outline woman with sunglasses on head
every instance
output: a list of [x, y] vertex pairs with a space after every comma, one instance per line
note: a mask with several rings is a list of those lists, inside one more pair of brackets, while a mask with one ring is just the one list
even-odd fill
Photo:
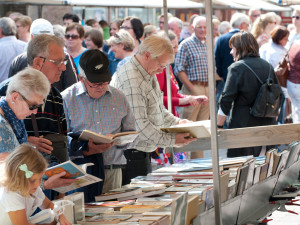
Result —
[[71, 55], [73, 59], [76, 66], [78, 72], [78, 67], [79, 61], [81, 56], [87, 49], [82, 46], [82, 43], [84, 39], [84, 34], [85, 34], [83, 26], [79, 24], [71, 23], [73, 24], [68, 25], [66, 29], [66, 33], [65, 35], [67, 52]]
[[117, 68], [121, 66], [126, 63], [130, 59], [133, 54], [134, 46], [135, 48], [134, 41], [134, 40], [130, 34], [130, 33], [125, 30], [121, 30], [113, 36], [108, 40], [108, 44], [111, 46], [110, 49], [113, 53], [114, 52], [116, 58], [120, 59], [122, 60], [118, 63]]
[[257, 41], [260, 47], [264, 44], [266, 44], [271, 38], [270, 32], [276, 27], [276, 23], [277, 19], [276, 18], [276, 14], [273, 12], [268, 12], [270, 13], [263, 14], [255, 20], [251, 32]]
[[50, 89], [50, 84], [44, 73], [32, 68], [26, 68], [12, 77], [7, 89], [6, 96], [0, 99], [0, 161], [6, 158], [7, 155], [14, 150], [14, 148], [20, 144], [27, 142], [28, 138], [23, 119], [24, 119], [32, 114], [37, 114], [37, 109], [42, 103], [49, 93]]

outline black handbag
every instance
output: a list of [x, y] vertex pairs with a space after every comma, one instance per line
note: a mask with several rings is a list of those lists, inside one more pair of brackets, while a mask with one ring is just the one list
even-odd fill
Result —
[[[53, 149], [50, 155], [46, 154], [43, 154], [43, 155], [49, 163], [55, 162], [62, 163], [68, 160], [69, 160], [68, 148], [67, 137], [68, 136], [64, 135], [62, 126], [59, 120], [58, 112], [57, 108], [55, 104], [53, 104], [57, 118], [57, 122], [59, 133], [55, 134], [48, 134], [44, 136], [44, 138], [49, 140], [53, 143], [52, 144]], [[34, 114], [32, 114], [31, 117], [34, 132], [34, 136], [39, 137], [39, 135], [37, 123], [36, 118]], [[54, 103], [54, 99], [52, 90], [51, 89], [51, 93], [53, 101]]]
[[244, 62], [242, 62], [256, 77], [262, 85], [261, 86], [259, 90], [253, 105], [250, 109], [250, 114], [255, 117], [260, 117], [273, 118], [278, 116], [283, 96], [280, 84], [276, 83], [274, 83], [274, 81], [271, 77], [271, 72], [272, 68], [270, 64], [270, 68], [268, 77], [264, 83], [255, 72]]

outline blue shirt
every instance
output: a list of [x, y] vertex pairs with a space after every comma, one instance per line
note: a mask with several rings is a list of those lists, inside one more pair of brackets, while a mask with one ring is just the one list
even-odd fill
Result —
[[74, 58], [73, 59], [75, 65], [77, 69], [77, 71], [79, 71], [78, 67], [80, 59], [83, 53], [89, 49], [85, 49], [85, 51], [81, 53], [81, 54]]
[[13, 131], [11, 126], [8, 122], [3, 116], [4, 115], [0, 114], [0, 153], [4, 153], [8, 152], [8, 153], [12, 152], [15, 148], [15, 147], [19, 145], [19, 143]]
[[191, 36], [180, 43], [175, 59], [175, 63], [174, 74], [177, 75], [180, 71], [184, 71], [187, 75], [188, 79], [191, 81], [195, 81], [208, 82], [208, 73], [207, 50], [207, 44], [203, 43], [194, 35]]
[[[105, 94], [97, 99], [91, 98], [88, 94], [82, 82], [78, 82], [64, 91], [62, 93], [64, 104], [66, 118], [69, 132], [80, 133], [84, 130], [90, 130], [90, 131], [103, 134], [103, 135], [135, 130], [135, 119], [131, 111], [125, 95], [120, 91], [110, 86], [108, 86]], [[127, 145], [122, 146], [114, 146], [103, 154], [104, 165], [119, 164], [126, 164], [126, 160], [123, 154], [123, 150], [127, 149]]]
[[8, 74], [10, 66], [14, 58], [23, 52], [25, 47], [26, 43], [19, 40], [17, 40], [15, 36], [8, 36], [0, 38], [0, 66], [1, 70], [0, 71], [0, 82], [1, 82], [8, 78]]

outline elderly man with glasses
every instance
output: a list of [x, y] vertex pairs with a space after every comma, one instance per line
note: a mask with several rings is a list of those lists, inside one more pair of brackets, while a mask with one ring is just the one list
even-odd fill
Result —
[[75, 164], [94, 163], [94, 166], [88, 167], [87, 172], [104, 180], [104, 182], [97, 183], [81, 188], [84, 193], [86, 202], [95, 201], [95, 196], [113, 189], [120, 188], [122, 183], [122, 169], [127, 163], [122, 150], [126, 150], [129, 144], [121, 145], [114, 145], [111, 143], [96, 143], [91, 139], [88, 141], [82, 141], [78, 140], [78, 136], [82, 133], [83, 130], [87, 130], [105, 135], [135, 130], [135, 120], [125, 96], [122, 92], [110, 86], [111, 75], [108, 69], [109, 62], [106, 56], [97, 48], [92, 50], [87, 50], [81, 57], [78, 65], [80, 77], [80, 81], [67, 89], [62, 93], [68, 126], [70, 146], [70, 157]]
[[131, 108], [134, 114], [137, 131], [140, 132], [139, 139], [135, 149], [128, 150], [124, 153], [128, 163], [125, 170], [124, 183], [130, 182], [130, 179], [139, 175], [147, 175], [151, 170], [150, 156], [149, 153], [155, 151], [158, 147], [181, 146], [189, 143], [195, 139], [190, 139], [188, 133], [180, 134], [172, 134], [161, 131], [160, 128], [186, 122], [188, 121], [175, 117], [171, 112], [166, 110], [163, 104], [163, 96], [159, 84], [155, 75], [162, 72], [164, 68], [168, 66], [174, 59], [174, 53], [172, 45], [169, 39], [155, 35], [152, 35], [144, 40], [139, 47], [137, 53], [126, 63], [116, 71], [112, 79], [111, 85], [124, 92], [129, 102]]

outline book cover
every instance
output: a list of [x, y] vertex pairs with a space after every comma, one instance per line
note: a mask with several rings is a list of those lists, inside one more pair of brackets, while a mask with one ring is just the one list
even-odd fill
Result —
[[123, 207], [127, 205], [131, 205], [135, 203], [135, 201], [133, 200], [126, 200], [124, 201], [113, 201], [97, 202], [85, 203], [85, 207], [88, 208], [95, 208], [104, 207], [119, 208]]
[[134, 199], [141, 198], [145, 197], [158, 195], [164, 193], [166, 189], [167, 188], [160, 188], [162, 189], [157, 189], [145, 191], [143, 191], [139, 194], [137, 194], [129, 196], [117, 198], [118, 201], [124, 201], [130, 199]]
[[92, 163], [88, 163], [80, 165], [77, 165], [71, 161], [67, 161], [67, 162], [62, 163], [46, 169], [43, 179], [46, 180], [50, 177], [54, 175], [62, 172], [66, 172], [66, 174], [63, 178], [77, 179], [75, 182], [70, 185], [62, 187], [54, 188], [52, 189], [54, 190], [61, 193], [65, 193], [72, 190], [94, 183], [102, 181], [102, 179], [86, 173], [86, 170], [87, 166], [95, 165]]
[[220, 198], [221, 203], [222, 203], [226, 201], [227, 201], [228, 193], [229, 176], [229, 172], [223, 172], [220, 176], [220, 184], [221, 200]]
[[289, 156], [290, 152], [291, 151], [285, 150], [283, 151], [282, 151], [280, 155], [280, 159], [277, 166], [275, 174], [279, 174], [286, 166], [287, 160]]
[[256, 161], [254, 157], [253, 159], [248, 162], [249, 167], [247, 179], [245, 189], [246, 190], [252, 186], [253, 184], [254, 175], [255, 163]]
[[106, 193], [102, 194], [98, 196], [95, 196], [95, 200], [98, 201], [103, 201], [116, 199], [124, 197], [133, 196], [142, 193], [142, 189], [138, 187], [134, 187], [130, 188], [120, 188], [112, 190]]
[[196, 138], [204, 138], [209, 137], [211, 136], [210, 127], [210, 120], [202, 120], [204, 121], [200, 121], [189, 123], [180, 124], [171, 126], [172, 127], [161, 128], [161, 130], [170, 133], [186, 133], [186, 132], [190, 133], [190, 136]]
[[260, 173], [261, 169], [261, 165], [255, 165], [254, 172], [253, 185], [259, 182]]
[[289, 148], [289, 152], [290, 152], [286, 162], [285, 170], [286, 169], [288, 168], [298, 160], [300, 151], [300, 143], [299, 141], [295, 141], [297, 142], [294, 142], [290, 144], [288, 150]]
[[81, 140], [88, 141], [91, 137], [96, 144], [105, 143], [110, 143], [114, 142], [117, 145], [121, 145], [133, 142], [137, 137], [138, 136], [138, 132], [134, 131], [131, 131], [119, 133], [111, 135], [104, 135], [100, 134], [87, 130], [83, 130], [79, 138], [79, 140]]
[[187, 172], [185, 173], [178, 173], [173, 175], [173, 179], [177, 180], [188, 179], [212, 179], [213, 177], [213, 172]]
[[46, 224], [53, 222], [55, 217], [54, 211], [50, 209], [45, 209], [28, 218], [28, 222], [31, 224]]
[[262, 181], [267, 178], [268, 164], [267, 163], [263, 163], [265, 164], [261, 165], [260, 176], [259, 177], [259, 181]]
[[244, 190], [245, 190], [245, 188], [247, 180], [249, 168], [249, 164], [248, 164], [244, 166], [239, 168], [238, 173], [237, 180], [236, 178], [237, 187], [237, 191], [236, 195], [239, 196], [237, 195], [242, 195]]
[[150, 211], [157, 210], [163, 207], [162, 205], [129, 205], [122, 207], [120, 210], [120, 212], [146, 212]]
[[73, 208], [73, 220], [76, 224], [76, 221], [80, 221], [84, 219], [85, 217], [84, 200], [84, 193], [82, 192], [76, 192], [74, 193], [73, 193], [64, 197], [65, 200], [69, 200], [73, 202], [74, 203]]

